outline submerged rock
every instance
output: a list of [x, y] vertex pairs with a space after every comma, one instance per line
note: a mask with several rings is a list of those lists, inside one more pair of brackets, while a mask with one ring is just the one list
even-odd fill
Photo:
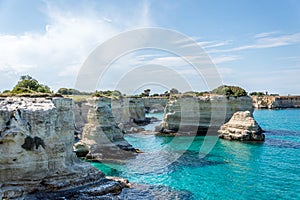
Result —
[[186, 190], [180, 190], [182, 191], [172, 189], [166, 186], [158, 185], [135, 184], [131, 184], [131, 188], [124, 188], [118, 197], [121, 199], [133, 199], [154, 200], [162, 200], [160, 199], [168, 200], [181, 199], [188, 200], [193, 199], [193, 194], [190, 192]]
[[258, 124], [254, 119], [252, 115], [249, 111], [246, 111], [242, 112], [236, 112], [232, 117], [229, 122], [223, 125], [218, 132], [220, 133], [219, 137], [223, 139], [231, 140], [248, 141], [264, 141], [265, 137], [261, 128]]

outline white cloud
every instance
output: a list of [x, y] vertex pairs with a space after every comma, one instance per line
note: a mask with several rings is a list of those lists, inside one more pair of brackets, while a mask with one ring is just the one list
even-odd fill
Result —
[[[93, 51], [93, 49], [104, 41], [121, 32], [127, 29], [136, 28], [142, 26], [148, 26], [152, 24], [149, 15], [149, 3], [142, 4], [142, 9], [137, 7], [132, 16], [117, 16], [114, 20], [113, 16], [107, 17], [105, 14], [97, 13], [91, 9], [80, 14], [58, 9], [50, 3], [46, 2], [48, 6], [46, 14], [49, 19], [49, 23], [45, 25], [45, 30], [40, 33], [32, 32], [23, 33], [18, 35], [0, 34], [0, 66], [1, 76], [5, 77], [14, 75], [14, 82], [16, 82], [21, 74], [30, 74], [38, 71], [36, 79], [49, 81], [46, 83], [55, 89], [62, 86], [72, 87], [73, 82], [80, 67], [89, 54]], [[5, 83], [5, 79], [1, 78], [0, 85], [7, 87]], [[64, 85], [57, 85], [57, 83], [62, 84], [62, 80]], [[121, 12], [115, 14], [120, 15]]]
[[293, 34], [289, 34], [277, 36], [269, 37], [268, 38], [266, 33], [264, 37], [256, 37], [254, 44], [244, 45], [228, 49], [216, 49], [209, 52], [211, 53], [233, 52], [237, 51], [255, 49], [261, 49], [278, 47], [283, 46], [291, 45], [300, 43], [300, 33], [295, 33]]

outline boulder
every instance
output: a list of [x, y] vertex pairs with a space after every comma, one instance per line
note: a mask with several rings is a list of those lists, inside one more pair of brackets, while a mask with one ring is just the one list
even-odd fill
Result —
[[236, 112], [232, 117], [229, 122], [223, 125], [218, 132], [219, 134], [220, 132], [219, 138], [230, 140], [249, 141], [264, 141], [265, 137], [261, 128], [258, 124], [254, 119], [250, 111], [242, 111], [240, 112]]

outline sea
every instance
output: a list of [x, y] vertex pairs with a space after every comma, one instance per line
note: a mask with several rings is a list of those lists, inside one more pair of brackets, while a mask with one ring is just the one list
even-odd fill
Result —
[[[135, 147], [144, 152], [140, 154], [135, 158], [130, 158], [123, 163], [91, 163], [96, 167], [109, 176], [119, 176], [127, 179], [132, 183], [137, 184], [157, 186], [157, 188], [169, 188], [178, 195], [170, 195], [170, 192], [162, 189], [160, 192], [156, 192], [153, 199], [220, 199], [285, 199], [300, 199], [300, 109], [291, 109], [269, 110], [254, 110], [254, 118], [265, 131], [266, 140], [262, 143], [230, 141], [217, 139], [211, 151], [206, 155], [199, 153], [201, 147], [206, 139], [204, 136], [188, 137], [162, 137], [153, 135], [137, 134], [125, 135], [126, 140]], [[145, 126], [145, 130], [154, 130], [154, 128], [159, 122]], [[156, 113], [150, 115], [162, 119], [162, 113]]]

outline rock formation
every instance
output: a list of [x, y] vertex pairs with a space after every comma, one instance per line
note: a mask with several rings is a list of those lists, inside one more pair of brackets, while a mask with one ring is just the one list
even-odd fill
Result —
[[4, 199], [21, 198], [25, 197], [30, 193], [38, 194], [44, 192], [58, 192], [62, 190], [66, 193], [68, 190], [89, 185], [89, 184], [106, 183], [101, 186], [106, 192], [119, 191], [125, 186], [115, 181], [107, 181], [102, 173], [86, 163], [81, 162], [73, 152], [74, 122], [72, 107], [73, 102], [71, 99], [57, 98], [52, 99], [40, 98], [19, 98], [9, 97], [0, 99], [0, 198]]
[[145, 97], [141, 99], [143, 100], [144, 106], [147, 112], [151, 113], [164, 112], [165, 107], [167, 104], [169, 100], [168, 98], [156, 97]]
[[144, 123], [146, 119], [145, 114], [145, 106], [141, 98], [123, 98], [125, 97], [117, 99], [112, 99], [111, 102], [111, 107], [113, 115], [117, 124], [122, 124], [126, 127], [130, 127], [135, 126], [135, 125], [141, 123], [139, 124]]
[[245, 111], [243, 112], [236, 112], [232, 117], [229, 122], [223, 125], [218, 132], [220, 133], [219, 137], [223, 139], [231, 140], [248, 141], [264, 141], [265, 137], [261, 128], [254, 119], [252, 115], [249, 111]]
[[[80, 101], [80, 105], [77, 101], [77, 106], [75, 111], [77, 119], [75, 121], [76, 126], [80, 131], [82, 128], [82, 138], [79, 142], [74, 145], [74, 149], [77, 155], [82, 157], [86, 157], [90, 159], [99, 161], [108, 160], [115, 159], [113, 160], [124, 159], [129, 156], [133, 156], [136, 151], [123, 137], [123, 133], [116, 123], [115, 118], [112, 112], [112, 108], [111, 99], [107, 98], [101, 98], [96, 97], [92, 98], [89, 98], [84, 101]], [[81, 123], [82, 118], [87, 123], [85, 124]]]
[[237, 97], [229, 97], [217, 95], [210, 95], [212, 96], [190, 97], [183, 97], [176, 99], [171, 99], [167, 104], [165, 110], [164, 116], [162, 122], [160, 126], [156, 127], [156, 131], [164, 134], [177, 133], [185, 135], [192, 135], [196, 134], [201, 135], [205, 135], [209, 129], [216, 133], [220, 126], [229, 120], [235, 112], [240, 111], [244, 111], [249, 110], [252, 114], [253, 110], [252, 104], [252, 100], [249, 96]]
[[263, 108], [271, 109], [286, 108], [300, 108], [300, 96], [270, 96], [264, 95], [266, 96], [251, 96], [251, 97], [253, 100], [253, 106], [260, 109]]

